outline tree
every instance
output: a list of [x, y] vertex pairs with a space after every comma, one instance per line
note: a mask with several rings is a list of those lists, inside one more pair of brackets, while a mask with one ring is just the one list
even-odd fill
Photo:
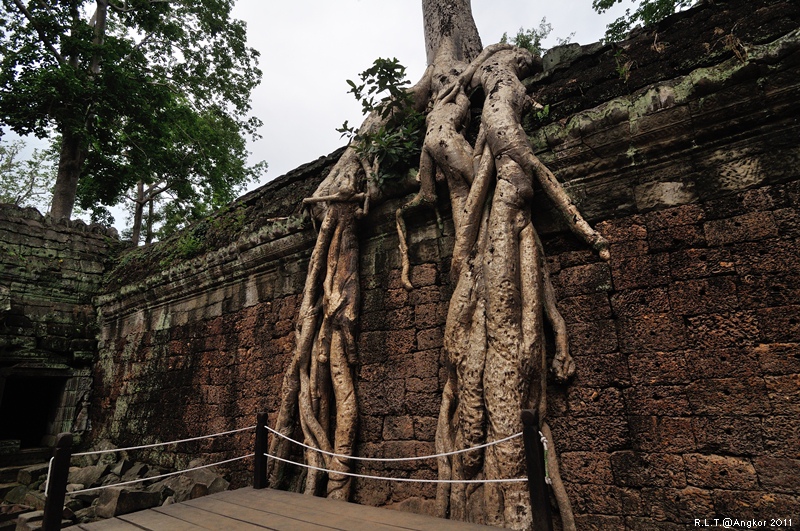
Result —
[[53, 154], [51, 150], [34, 149], [27, 159], [21, 161], [21, 155], [25, 148], [25, 142], [21, 140], [17, 140], [4, 144], [0, 143], [0, 203], [8, 203], [20, 206], [30, 206], [43, 209], [51, 195], [51, 191], [55, 178], [55, 167], [53, 161]]
[[[531, 205], [534, 181], [538, 182], [574, 232], [608, 260], [608, 242], [586, 222], [552, 173], [535, 157], [520, 123], [522, 115], [534, 106], [519, 80], [541, 68], [541, 61], [528, 51], [504, 43], [483, 48], [471, 12], [470, 0], [422, 0], [428, 68], [422, 79], [407, 91], [406, 104], [427, 115], [418, 168], [419, 191], [396, 212], [405, 287], [412, 290], [406, 246], [405, 214], [436, 203], [435, 175], [441, 175], [447, 183], [456, 233], [450, 272], [454, 288], [446, 323], [444, 345], [450, 371], [443, 393], [435, 445], [439, 453], [504, 439], [521, 431], [520, 409], [538, 409], [543, 433], [553, 442], [545, 417], [546, 368], [544, 329], [547, 323], [555, 333], [556, 347], [552, 369], [557, 380], [566, 381], [575, 371], [566, 336], [566, 327], [556, 307], [554, 292], [545, 268], [542, 248], [533, 225]], [[289, 437], [299, 422], [308, 448], [304, 458], [309, 465], [332, 472], [308, 469], [304, 491], [346, 500], [350, 490], [350, 469], [348, 459], [315, 451], [352, 456], [358, 415], [352, 368], [358, 359], [355, 338], [359, 299], [357, 224], [373, 205], [403, 189], [377, 180], [382, 160], [360, 142], [352, 142], [314, 194], [304, 200], [320, 228], [310, 262], [297, 324], [295, 352], [284, 375], [281, 405], [277, 414], [276, 431]], [[442, 482], [436, 495], [439, 515], [522, 529], [530, 527], [532, 517], [526, 489], [519, 483], [497, 482], [474, 488]], [[517, 437], [483, 450], [438, 459], [439, 477], [446, 480], [505, 479], [523, 475], [522, 443]], [[390, 125], [396, 113], [373, 109], [355, 135], [370, 142]], [[559, 478], [554, 450], [547, 459], [564, 529], [574, 529], [569, 502]], [[290, 449], [284, 438], [274, 437], [269, 452], [285, 460]], [[469, 124], [471, 98], [483, 98], [480, 124]], [[271, 460], [270, 481], [275, 487], [283, 482], [283, 464]], [[397, 184], [408, 174], [397, 170]], [[389, 96], [383, 105], [394, 106]]]
[[[619, 18], [608, 25], [605, 39], [609, 41], [621, 41], [629, 31], [638, 24], [648, 25], [656, 22], [674, 13], [678, 10], [686, 8], [698, 2], [700, 0], [639, 0], [639, 5], [631, 15], [631, 9], [626, 9], [625, 16]], [[593, 0], [592, 6], [599, 13], [603, 13], [615, 5], [622, 2], [622, 0]]]
[[[553, 29], [551, 24], [543, 17], [538, 27], [526, 29], [520, 27], [515, 36], [509, 39], [508, 34], [504, 33], [499, 43], [511, 43], [520, 48], [527, 49], [533, 56], [542, 56], [545, 50], [542, 46], [542, 42], [551, 34]], [[574, 35], [574, 32], [565, 38], [557, 38], [557, 45], [564, 45], [569, 43]]]
[[[245, 23], [229, 18], [233, 0], [69, 0], [48, 3], [31, 0], [2, 0], [4, 12], [0, 19], [0, 122], [19, 134], [46, 137], [54, 131], [61, 137], [57, 178], [50, 213], [57, 218], [70, 216], [78, 193], [83, 204], [101, 203], [112, 206], [140, 180], [149, 181], [154, 174], [169, 175], [172, 160], [192, 137], [193, 131], [184, 127], [192, 121], [213, 115], [226, 124], [226, 133], [254, 134], [259, 121], [248, 117], [250, 92], [260, 80], [256, 51], [246, 47]], [[195, 165], [196, 176], [203, 180], [216, 178], [206, 172], [215, 165], [227, 161], [210, 158], [206, 164]], [[229, 150], [208, 155], [230, 157]], [[212, 143], [217, 139], [211, 134], [202, 140]], [[146, 172], [138, 165], [142, 160], [147, 160]], [[240, 183], [242, 176], [230, 176]], [[209, 150], [208, 142], [201, 149]]]

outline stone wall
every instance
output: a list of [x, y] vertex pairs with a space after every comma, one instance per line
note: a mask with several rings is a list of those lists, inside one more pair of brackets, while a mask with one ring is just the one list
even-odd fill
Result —
[[57, 224], [34, 209], [25, 209], [10, 205], [0, 205], [0, 408], [3, 418], [0, 439], [6, 440], [5, 450], [12, 451], [21, 446], [34, 446], [51, 441], [51, 436], [63, 431], [86, 430], [85, 419], [81, 427], [73, 425], [82, 407], [87, 405], [91, 380], [91, 367], [96, 350], [96, 314], [91, 298], [100, 291], [108, 257], [118, 243], [115, 232], [99, 226], [88, 226], [79, 221]]
[[[528, 82], [530, 92], [549, 109], [526, 120], [533, 145], [599, 230], [613, 243], [608, 264], [563, 230], [544, 199], [536, 198], [535, 212], [579, 371], [569, 385], [549, 387], [549, 415], [564, 477], [580, 529], [683, 529], [696, 518], [798, 518], [800, 375], [799, 279], [800, 117], [800, 8], [795, 2], [739, 1], [705, 3], [613, 46], [570, 47], [544, 59], [549, 70]], [[294, 325], [314, 231], [298, 206], [329, 170], [335, 155], [302, 168], [239, 200], [221, 213], [150, 250], [128, 253], [107, 279], [108, 292], [97, 299], [101, 332], [93, 402], [94, 435], [128, 446], [251, 426], [258, 410], [276, 411], [283, 372], [294, 348]], [[443, 380], [442, 332], [450, 291], [448, 266], [453, 225], [429, 212], [409, 222], [413, 291], [402, 289], [393, 213], [401, 198], [375, 208], [361, 227], [362, 310], [356, 373], [360, 410], [358, 455], [391, 457], [431, 454]], [[428, 510], [435, 487], [359, 479], [353, 498], [362, 503]], [[149, 456], [167, 466], [184, 466], [199, 453], [209, 462], [249, 453], [252, 431]], [[435, 478], [433, 466], [357, 465], [359, 473]], [[241, 460], [229, 468], [236, 486], [249, 482], [249, 462]]]

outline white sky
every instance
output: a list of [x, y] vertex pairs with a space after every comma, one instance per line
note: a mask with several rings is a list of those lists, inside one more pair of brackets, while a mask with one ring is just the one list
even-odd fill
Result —
[[[250, 145], [251, 161], [266, 160], [269, 166], [264, 182], [331, 152], [346, 143], [335, 130], [347, 119], [350, 125], [358, 125], [362, 120], [360, 104], [347, 91], [346, 79], [358, 80], [358, 74], [371, 66], [377, 57], [396, 58], [406, 66], [409, 80], [414, 84], [425, 70], [425, 53], [420, 0], [238, 0], [233, 16], [248, 23], [248, 44], [261, 53], [260, 67], [263, 72], [262, 84], [253, 91], [253, 114], [264, 122], [260, 140]], [[591, 8], [592, 0], [472, 0], [473, 12], [484, 46], [498, 42], [505, 31], [514, 36], [519, 28], [537, 27], [544, 16], [554, 29], [545, 46], [555, 45], [557, 37], [563, 38], [575, 32], [571, 42], [586, 44], [598, 41], [604, 34], [607, 23], [622, 15], [631, 4], [629, 0], [601, 16]]]

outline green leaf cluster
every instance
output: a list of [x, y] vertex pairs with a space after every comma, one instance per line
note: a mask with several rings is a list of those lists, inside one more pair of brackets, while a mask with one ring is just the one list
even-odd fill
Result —
[[383, 125], [373, 131], [358, 131], [345, 122], [337, 131], [350, 138], [356, 152], [370, 160], [376, 162], [379, 169], [376, 175], [369, 176], [381, 185], [388, 179], [398, 177], [404, 169], [416, 165], [420, 154], [425, 128], [425, 115], [414, 108], [413, 94], [407, 89], [410, 83], [406, 78], [406, 68], [395, 58], [391, 59], [377, 58], [371, 67], [360, 74], [360, 84], [348, 79], [349, 91], [362, 105], [362, 111], [364, 115], [375, 112], [385, 119]]
[[[520, 48], [527, 49], [533, 56], [542, 56], [545, 50], [542, 45], [542, 41], [546, 39], [553, 31], [552, 25], [546, 21], [546, 17], [543, 17], [538, 27], [526, 29], [520, 27], [515, 37], [509, 38], [507, 31], [501, 38], [500, 43], [505, 44], [509, 43]], [[574, 35], [574, 32], [565, 38], [557, 38], [557, 44], [560, 45], [568, 44]]]
[[[624, 15], [608, 25], [605, 37], [606, 41], [621, 41], [633, 27], [640, 24], [647, 25], [657, 22], [681, 9], [689, 7], [699, 0], [641, 0], [635, 10], [627, 9]], [[603, 13], [615, 5], [622, 2], [622, 0], [593, 0], [592, 7], [599, 13]]]

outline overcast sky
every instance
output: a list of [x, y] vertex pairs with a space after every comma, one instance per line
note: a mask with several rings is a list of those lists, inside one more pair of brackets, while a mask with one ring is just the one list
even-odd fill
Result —
[[[346, 79], [358, 80], [358, 74], [372, 65], [376, 57], [397, 58], [407, 69], [409, 80], [414, 84], [422, 74], [426, 65], [420, 0], [237, 0], [234, 16], [247, 22], [249, 45], [261, 52], [260, 67], [263, 72], [262, 84], [253, 91], [253, 113], [264, 122], [260, 140], [250, 146], [252, 161], [265, 160], [270, 166], [264, 180], [271, 180], [302, 164], [328, 154], [345, 143], [336, 130], [346, 119], [353, 126], [361, 122], [360, 104], [347, 91]], [[564, 38], [575, 32], [571, 42], [586, 44], [598, 41], [603, 36], [606, 24], [620, 16], [630, 4], [629, 0], [601, 16], [591, 8], [592, 0], [472, 0], [473, 12], [484, 46], [498, 42], [505, 31], [513, 36], [519, 28], [537, 27], [544, 16], [554, 29], [545, 46], [555, 45], [557, 38]]]

